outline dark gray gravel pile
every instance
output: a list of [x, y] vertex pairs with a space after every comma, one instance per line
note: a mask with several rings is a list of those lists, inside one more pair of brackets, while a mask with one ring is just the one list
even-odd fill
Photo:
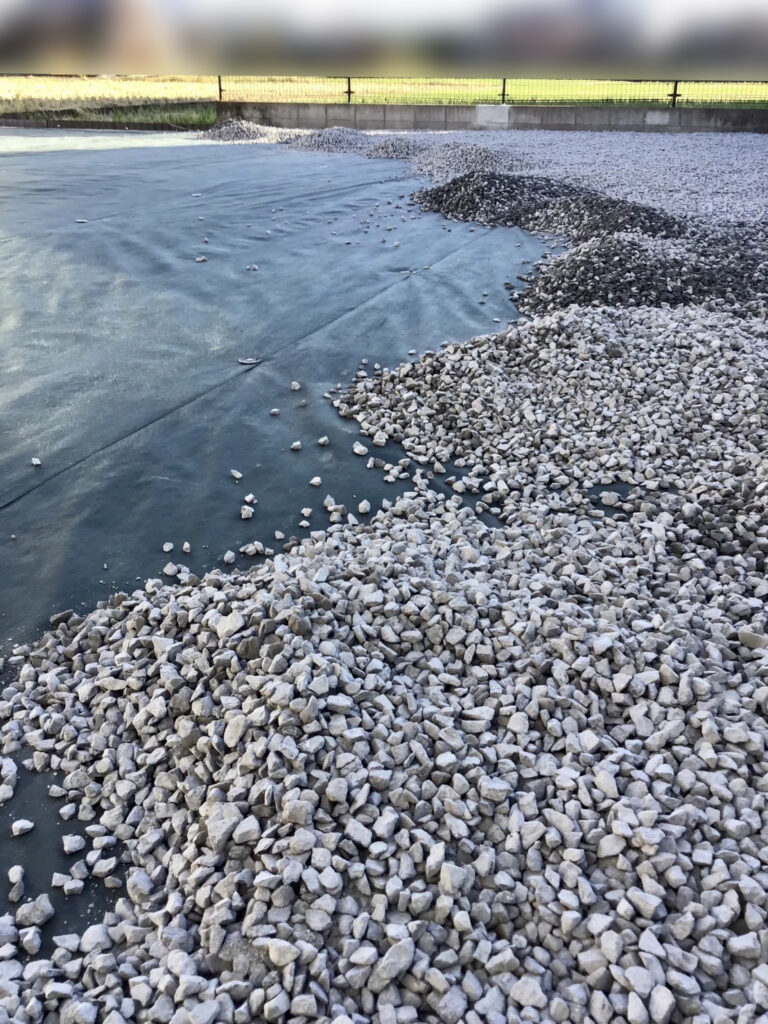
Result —
[[422, 209], [434, 211], [454, 219], [521, 227], [533, 231], [553, 232], [575, 242], [565, 253], [537, 265], [535, 274], [529, 276], [530, 289], [511, 295], [525, 313], [542, 313], [572, 304], [629, 306], [700, 303], [724, 306], [751, 316], [764, 316], [768, 305], [768, 243], [765, 225], [758, 223], [711, 224], [701, 219], [677, 218], [650, 207], [602, 195], [561, 181], [527, 176], [472, 173], [415, 194], [413, 199]]
[[635, 231], [654, 236], [678, 237], [684, 229], [684, 222], [650, 207], [624, 200], [614, 199], [565, 182], [535, 176], [473, 172], [453, 179], [444, 184], [416, 192], [413, 199], [422, 209], [437, 212], [450, 219], [519, 227], [532, 231], [547, 231], [580, 241], [617, 232]]
[[573, 246], [563, 253], [538, 265], [535, 273], [524, 278], [529, 284], [525, 291], [513, 293], [512, 297], [523, 312], [534, 314], [572, 304], [627, 306], [700, 303], [726, 306], [745, 315], [765, 316], [768, 293], [768, 248], [765, 231], [758, 228], [743, 226], [717, 230], [698, 225], [680, 239], [655, 238], [642, 234], [620, 233], [591, 239]]

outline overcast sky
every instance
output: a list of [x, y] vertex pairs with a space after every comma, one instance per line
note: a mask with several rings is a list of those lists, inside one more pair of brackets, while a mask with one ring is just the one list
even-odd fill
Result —
[[676, 34], [690, 26], [714, 22], [729, 22], [740, 16], [750, 14], [765, 21], [768, 0], [280, 0], [279, 4], [272, 0], [147, 0], [197, 19], [245, 16], [249, 20], [287, 23], [308, 32], [339, 31], [352, 28], [367, 31], [390, 29], [410, 31], [473, 29], [500, 13], [534, 8], [538, 12], [560, 13], [605, 10], [636, 17], [646, 32], [660, 40]]

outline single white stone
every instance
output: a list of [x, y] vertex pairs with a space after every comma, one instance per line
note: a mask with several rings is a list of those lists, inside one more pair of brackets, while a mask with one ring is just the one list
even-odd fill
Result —
[[275, 966], [279, 967], [283, 967], [297, 959], [300, 954], [299, 949], [289, 942], [279, 939], [270, 939], [268, 945], [268, 951], [270, 959]]
[[62, 837], [62, 843], [65, 854], [70, 855], [79, 852], [84, 849], [86, 845], [86, 841], [84, 837], [76, 834], [67, 834]]
[[234, 610], [226, 616], [220, 618], [215, 627], [217, 635], [221, 641], [226, 639], [241, 631], [245, 626], [245, 618], [239, 610]]
[[533, 1007], [539, 1009], [545, 1009], [549, 1001], [541, 988], [539, 981], [532, 976], [525, 976], [516, 981], [510, 990], [510, 994], [517, 1003], [524, 1007]]

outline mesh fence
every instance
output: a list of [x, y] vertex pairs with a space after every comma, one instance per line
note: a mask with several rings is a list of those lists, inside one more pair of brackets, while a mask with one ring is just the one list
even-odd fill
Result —
[[680, 105], [703, 106], [768, 106], [768, 82], [728, 82], [656, 80], [573, 80], [502, 78], [352, 77], [323, 77], [275, 76], [269, 77], [221, 76], [221, 99], [236, 102], [290, 103], [445, 104], [454, 105], [482, 103], [563, 104], [628, 104], [670, 106]]
[[768, 82], [727, 82], [685, 81], [678, 84], [677, 105], [702, 106], [736, 106], [741, 107], [768, 106]]

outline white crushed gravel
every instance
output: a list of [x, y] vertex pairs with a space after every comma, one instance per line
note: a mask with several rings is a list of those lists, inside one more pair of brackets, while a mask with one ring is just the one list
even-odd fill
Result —
[[240, 143], [278, 143], [288, 141], [296, 136], [296, 130], [260, 125], [253, 122], [241, 119], [230, 119], [200, 133], [200, 138], [213, 142]]
[[[17, 756], [25, 744], [37, 770], [59, 769], [60, 816], [92, 822], [82, 861], [52, 883], [74, 893], [89, 872], [113, 882], [119, 857], [128, 867], [125, 893], [106, 917], [39, 958], [41, 928], [55, 913], [45, 892], [0, 917], [0, 1021], [94, 1022], [413, 1024], [612, 1024], [752, 1024], [768, 1015], [768, 325], [764, 313], [764, 227], [736, 228], [727, 222], [756, 219], [766, 202], [755, 176], [759, 137], [642, 137], [590, 135], [588, 151], [575, 133], [529, 143], [535, 133], [507, 133], [503, 146], [486, 135], [473, 152], [413, 146], [408, 157], [434, 155], [433, 180], [454, 160], [451, 183], [418, 196], [420, 204], [453, 216], [562, 232], [578, 243], [544, 267], [529, 293], [534, 319], [396, 367], [361, 371], [335, 404], [383, 452], [368, 464], [392, 475], [414, 463], [413, 490], [357, 526], [327, 494], [331, 525], [281, 554], [250, 544], [268, 560], [250, 572], [216, 570], [201, 580], [183, 566], [82, 616], [64, 612], [36, 647], [16, 648], [0, 699], [0, 802], [14, 798]], [[304, 135], [302, 148], [387, 149], [340, 130]], [[540, 175], [499, 179], [498, 155], [506, 148]], [[731, 178], [717, 196], [726, 154]]]

